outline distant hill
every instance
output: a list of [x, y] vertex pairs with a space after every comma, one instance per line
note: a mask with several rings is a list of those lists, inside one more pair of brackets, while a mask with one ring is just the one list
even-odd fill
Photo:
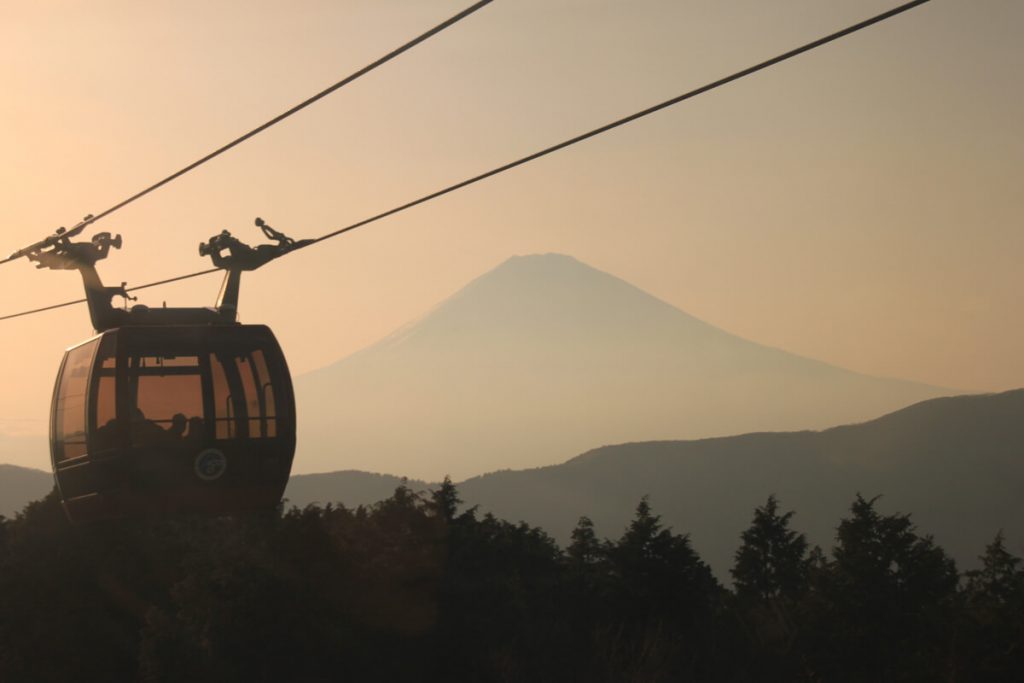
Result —
[[[295, 475], [290, 478], [285, 496], [287, 505], [303, 507], [310, 504], [344, 503], [348, 507], [371, 504], [391, 496], [399, 485], [405, 485], [415, 491], [423, 491], [438, 485], [416, 480], [408, 480], [395, 476], [353, 471], [345, 471], [316, 475]], [[0, 463], [0, 515], [10, 518], [20, 511], [30, 502], [41, 499], [51, 491], [54, 485], [54, 478], [50, 472]]]
[[[832, 545], [835, 527], [858, 491], [867, 497], [883, 495], [878, 507], [884, 512], [911, 512], [921, 532], [934, 534], [936, 541], [968, 568], [1000, 528], [1006, 532], [1008, 548], [1018, 556], [1024, 554], [1024, 389], [1000, 394], [933, 399], [865, 423], [814, 432], [764, 433], [701, 440], [634, 443], [595, 449], [560, 465], [520, 471], [500, 471], [459, 483], [461, 498], [505, 519], [542, 526], [564, 544], [580, 514], [592, 517], [601, 536], [618, 538], [642, 496], [649, 494], [652, 506], [675, 531], [690, 533], [695, 547], [724, 580], [742, 532], [749, 524], [753, 509], [774, 492], [784, 508], [797, 510], [792, 525], [826, 549]], [[316, 501], [341, 500], [351, 505], [389, 494], [396, 478], [370, 478], [363, 474], [339, 473], [292, 478], [302, 486], [287, 490], [292, 503], [305, 504], [305, 491], [316, 491]]]
[[329, 473], [308, 475], [294, 475], [290, 478], [285, 494], [286, 504], [302, 507], [312, 504], [342, 503], [350, 508], [375, 503], [392, 495], [398, 486], [404, 485], [415, 491], [423, 491], [438, 485], [416, 480], [407, 480], [397, 476], [378, 474], [350, 470]]
[[0, 463], [9, 464], [32, 469], [50, 468], [50, 457], [48, 436], [43, 434], [27, 435], [15, 435], [0, 433]]
[[[689, 532], [696, 548], [725, 579], [741, 532], [748, 526], [753, 508], [775, 493], [785, 509], [796, 509], [793, 525], [825, 548], [831, 546], [835, 526], [858, 491], [866, 496], [882, 495], [880, 510], [910, 512], [921, 530], [932, 535], [965, 567], [973, 566], [976, 557], [1001, 527], [1005, 531], [1010, 552], [1024, 556], [1024, 389], [999, 394], [932, 399], [868, 422], [815, 432], [763, 433], [690, 441], [632, 443], [595, 449], [560, 465], [519, 471], [499, 471], [459, 483], [461, 498], [509, 521], [523, 520], [546, 529], [564, 545], [580, 514], [592, 517], [601, 536], [618, 538], [642, 496], [649, 495], [655, 511], [678, 532]], [[285, 494], [291, 505], [337, 502], [353, 507], [387, 498], [403, 482], [417, 492], [437, 485], [422, 481], [356, 471], [293, 476]], [[0, 514], [11, 516], [30, 501], [43, 497], [54, 485], [49, 472], [0, 464]]]
[[749, 524], [753, 509], [774, 492], [785, 509], [796, 509], [793, 526], [808, 533], [813, 542], [830, 547], [835, 526], [858, 491], [867, 496], [882, 495], [881, 510], [910, 512], [921, 531], [934, 534], [937, 541], [962, 563], [971, 563], [1001, 527], [1014, 553], [1024, 553], [1024, 389], [997, 395], [944, 398], [921, 403], [870, 422], [815, 432], [759, 434], [695, 441], [627, 444], [596, 449], [559, 466], [518, 472], [501, 472], [473, 479], [460, 485], [466, 499], [479, 502], [500, 517], [539, 524], [564, 541], [580, 514], [591, 515], [600, 534], [618, 536], [641, 495], [650, 494], [653, 507], [679, 532], [690, 532], [695, 546], [721, 576], [725, 576], [742, 532]]
[[51, 473], [12, 465], [0, 464], [0, 515], [7, 517], [12, 517], [28, 503], [42, 498], [53, 489], [54, 481]]
[[300, 427], [296, 472], [348, 469], [398, 473], [429, 480], [466, 477], [501, 468], [521, 468], [552, 464], [597, 445], [641, 440], [698, 438], [756, 431], [819, 428], [864, 420], [949, 391], [910, 382], [865, 376], [741, 339], [703, 322], [617, 278], [561, 254], [514, 257], [475, 280], [418, 321], [369, 348], [296, 380]]

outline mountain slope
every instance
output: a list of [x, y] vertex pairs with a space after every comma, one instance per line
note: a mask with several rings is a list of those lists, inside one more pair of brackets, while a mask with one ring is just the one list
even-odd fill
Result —
[[437, 480], [447, 473], [458, 479], [502, 467], [518, 468], [550, 464], [596, 445], [638, 440], [696, 438], [750, 431], [815, 428], [865, 419], [947, 392], [920, 384], [865, 376], [743, 340], [707, 324], [614, 277], [560, 254], [514, 257], [474, 281], [418, 321], [369, 348], [328, 367], [296, 379], [301, 431], [296, 471], [305, 472], [355, 468]]
[[[785, 509], [794, 509], [793, 526], [827, 549], [833, 541], [834, 528], [857, 492], [869, 497], [883, 495], [879, 505], [882, 512], [910, 512], [923, 533], [929, 533], [966, 568], [975, 567], [977, 555], [1000, 527], [1004, 530], [1009, 551], [1024, 556], [1024, 389], [1000, 394], [931, 399], [868, 422], [815, 432], [759, 433], [712, 439], [624, 444], [595, 449], [560, 465], [521, 471], [498, 471], [459, 483], [460, 496], [468, 503], [505, 519], [542, 526], [564, 544], [580, 515], [592, 517], [601, 536], [619, 537], [642, 496], [649, 495], [655, 512], [679, 533], [690, 533], [696, 548], [725, 580], [742, 530], [749, 526], [752, 510], [774, 492]], [[403, 479], [361, 472], [336, 472], [327, 474], [293, 476], [285, 492], [290, 504], [341, 502], [351, 507], [387, 498]], [[47, 472], [0, 464], [0, 513], [9, 516], [50, 491], [54, 482]], [[415, 491], [432, 485], [414, 479], [405, 483]]]
[[12, 517], [23, 509], [26, 504], [42, 498], [54, 488], [54, 480], [52, 474], [38, 470], [0, 463], [0, 515], [7, 517]]
[[641, 496], [650, 495], [653, 509], [679, 532], [690, 532], [695, 546], [721, 577], [726, 577], [742, 530], [749, 525], [753, 509], [775, 493], [784, 509], [796, 509], [793, 526], [827, 549], [832, 544], [835, 527], [858, 492], [867, 497], [883, 495], [879, 505], [882, 512], [910, 512], [923, 532], [935, 534], [936, 541], [966, 566], [974, 566], [976, 557], [1001, 527], [1006, 531], [1008, 549], [1020, 556], [1024, 550], [1024, 389], [995, 395], [954, 397], [927, 401], [866, 423], [813, 432], [753, 434], [695, 441], [624, 444], [596, 449], [558, 466], [485, 475], [459, 484], [463, 497], [500, 517], [540, 525], [565, 543], [580, 514], [592, 517], [600, 534], [614, 538], [622, 532]]
[[374, 503], [390, 497], [398, 486], [404, 485], [415, 491], [424, 491], [438, 485], [416, 480], [408, 480], [396, 476], [376, 474], [352, 470], [308, 475], [294, 475], [290, 477], [284, 497], [288, 506], [304, 507], [311, 504], [324, 505], [328, 503], [341, 503], [350, 508]]
[[50, 468], [50, 458], [48, 436], [43, 434], [29, 435], [13, 435], [0, 433], [0, 463], [4, 463], [32, 469]]

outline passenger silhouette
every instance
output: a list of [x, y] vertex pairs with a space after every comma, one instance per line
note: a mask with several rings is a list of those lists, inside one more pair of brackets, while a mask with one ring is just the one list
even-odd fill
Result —
[[156, 445], [165, 442], [167, 438], [167, 431], [162, 428], [154, 422], [148, 420], [142, 410], [137, 407], [132, 409], [132, 443], [135, 445]]
[[204, 434], [204, 420], [200, 417], [192, 417], [188, 419], [188, 430], [185, 438], [190, 441], [202, 439]]
[[116, 418], [112, 418], [103, 425], [97, 428], [93, 435], [93, 440], [91, 448], [94, 452], [100, 452], [118, 446], [118, 436], [120, 429], [119, 423]]
[[175, 440], [179, 440], [184, 437], [187, 425], [186, 416], [181, 413], [176, 413], [172, 418], [171, 424], [168, 429], [168, 435]]

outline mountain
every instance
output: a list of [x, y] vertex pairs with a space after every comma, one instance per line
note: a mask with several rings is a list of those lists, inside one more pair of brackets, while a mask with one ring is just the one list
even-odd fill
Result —
[[16, 435], [0, 433], [0, 462], [33, 469], [50, 468], [50, 457], [48, 436], [41, 434]]
[[0, 464], [0, 515], [11, 518], [28, 503], [42, 498], [54, 488], [54, 480], [51, 473], [12, 465]]
[[350, 470], [336, 472], [307, 475], [293, 475], [289, 480], [284, 497], [288, 506], [304, 507], [311, 504], [321, 505], [342, 502], [348, 507], [353, 508], [360, 505], [368, 505], [390, 497], [398, 486], [404, 485], [415, 491], [423, 491], [438, 485], [416, 480], [410, 480], [394, 476]]
[[882, 496], [878, 506], [884, 513], [909, 512], [922, 531], [931, 534], [963, 565], [970, 566], [1001, 527], [1006, 532], [1008, 549], [1021, 556], [1024, 549], [1024, 389], [997, 395], [944, 398], [921, 403], [867, 423], [813, 432], [755, 434], [694, 441], [627, 444], [596, 449], [558, 466], [518, 472], [500, 472], [461, 483], [462, 496], [501, 517], [540, 525], [564, 542], [581, 514], [591, 516], [600, 534], [616, 538], [622, 531], [641, 497], [649, 494], [652, 508], [680, 532], [690, 532], [695, 547], [723, 578], [754, 509], [775, 493], [784, 509], [796, 511], [792, 524], [825, 549], [832, 545], [835, 527], [858, 492], [867, 497]]
[[[816, 431], [753, 434], [701, 440], [635, 443], [597, 448], [560, 465], [520, 471], [501, 471], [473, 478], [458, 484], [461, 498], [504, 519], [541, 526], [564, 545], [581, 514], [594, 520], [599, 537], [617, 538], [622, 534], [642, 496], [649, 495], [653, 510], [679, 533], [690, 533], [695, 548], [724, 581], [743, 530], [749, 526], [754, 508], [775, 493], [783, 510], [796, 510], [791, 525], [827, 550], [833, 544], [835, 527], [858, 492], [867, 497], [882, 496], [877, 506], [884, 513], [909, 512], [922, 533], [929, 533], [966, 569], [977, 565], [976, 558], [1000, 528], [1005, 530], [1007, 549], [1020, 557], [1024, 551], [1024, 389], [999, 394], [945, 398], [926, 401], [866, 423]], [[302, 494], [290, 485], [287, 494], [293, 504], [337, 500], [351, 506], [371, 502], [370, 490], [344, 473], [302, 477]], [[383, 498], [393, 491], [380, 489], [373, 493]], [[315, 490], [315, 499], [302, 498]], [[414, 491], [426, 487], [410, 483]]]
[[[648, 494], [654, 511], [679, 533], [690, 533], [694, 546], [724, 580], [742, 532], [749, 525], [753, 509], [775, 493], [784, 510], [796, 510], [792, 525], [827, 550], [832, 544], [835, 527], [858, 491], [866, 497], [883, 496], [878, 505], [882, 513], [909, 512], [922, 532], [931, 534], [965, 569], [976, 565], [976, 557], [1000, 528], [1004, 530], [1008, 551], [1024, 556], [1024, 389], [992, 395], [963, 396], [925, 401], [865, 423], [815, 431], [752, 434], [699, 440], [631, 443], [594, 449], [559, 465], [520, 471], [499, 471], [460, 482], [458, 491], [467, 504], [505, 519], [541, 526], [564, 545], [580, 515], [590, 516], [602, 537], [617, 538], [628, 523], [640, 498]], [[357, 471], [292, 476], [285, 494], [290, 505], [339, 502], [351, 507], [385, 499], [402, 483], [419, 492], [437, 484]], [[11, 517], [28, 502], [43, 497], [54, 485], [50, 473], [0, 464], [0, 514]]]
[[311, 472], [353, 468], [437, 480], [447, 474], [460, 479], [503, 467], [520, 468], [551, 464], [598, 445], [640, 440], [698, 438], [754, 431], [819, 428], [868, 419], [908, 404], [950, 392], [921, 384], [866, 376], [740, 339], [699, 320], [617, 278], [562, 254], [513, 257], [475, 280], [419, 320], [365, 350], [295, 380], [301, 428], [296, 471]]

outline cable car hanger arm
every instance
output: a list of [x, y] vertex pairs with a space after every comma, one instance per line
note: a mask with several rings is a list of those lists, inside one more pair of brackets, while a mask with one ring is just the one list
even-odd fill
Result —
[[128, 301], [134, 300], [124, 282], [118, 287], [104, 286], [96, 268], [96, 263], [106, 258], [111, 248], [121, 249], [122, 238], [106, 232], [96, 234], [89, 242], [72, 242], [70, 237], [81, 232], [88, 220], [69, 230], [62, 230], [21, 250], [19, 254], [36, 263], [38, 268], [57, 270], [78, 270], [82, 278], [93, 327], [98, 332], [129, 325], [234, 324], [237, 318], [241, 273], [258, 269], [270, 261], [295, 249], [308, 245], [312, 240], [294, 240], [257, 217], [256, 224], [274, 243], [249, 246], [225, 230], [199, 245], [199, 256], [210, 256], [216, 270], [223, 270], [226, 276], [215, 308], [175, 308], [151, 309], [145, 306], [135, 306], [128, 310], [116, 308], [111, 301], [117, 295]]
[[292, 251], [310, 245], [314, 240], [306, 239], [297, 241], [274, 229], [261, 218], [257, 217], [255, 223], [275, 244], [264, 244], [253, 247], [248, 246], [225, 230], [199, 245], [199, 256], [210, 256], [215, 267], [227, 271], [217, 302], [216, 307], [223, 315], [237, 316], [241, 272], [255, 270], [272, 260]]

